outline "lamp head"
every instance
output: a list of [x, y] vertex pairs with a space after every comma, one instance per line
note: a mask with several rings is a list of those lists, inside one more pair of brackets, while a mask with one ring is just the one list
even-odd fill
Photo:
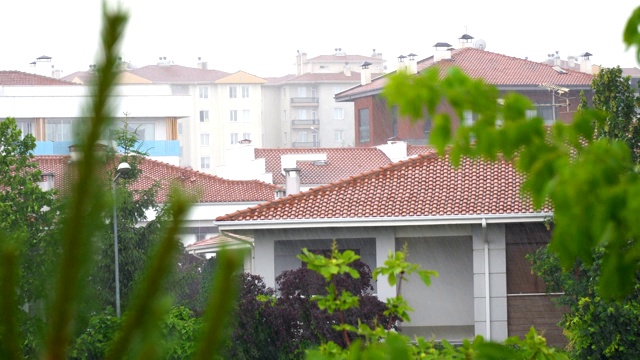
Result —
[[127, 162], [123, 162], [119, 164], [117, 169], [116, 172], [119, 175], [125, 175], [131, 171], [131, 167]]

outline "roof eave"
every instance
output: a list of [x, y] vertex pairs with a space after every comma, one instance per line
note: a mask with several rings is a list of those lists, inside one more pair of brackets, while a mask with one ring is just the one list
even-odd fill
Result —
[[488, 223], [510, 223], [533, 222], [543, 222], [552, 216], [553, 212], [539, 212], [535, 213], [497, 214], [461, 215], [439, 216], [401, 217], [344, 218], [322, 219], [251, 220], [243, 221], [213, 221], [220, 231], [246, 230], [312, 228], [339, 227], [373, 227], [390, 226], [394, 227], [403, 226], [424, 226], [443, 225], [466, 224], [481, 224], [484, 219]]

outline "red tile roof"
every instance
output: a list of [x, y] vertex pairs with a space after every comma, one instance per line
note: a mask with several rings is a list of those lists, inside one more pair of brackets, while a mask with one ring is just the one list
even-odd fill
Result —
[[[469, 76], [473, 78], [482, 78], [488, 83], [499, 87], [520, 86], [538, 86], [544, 83], [548, 83], [560, 86], [590, 88], [593, 77], [592, 75], [568, 69], [563, 75], [552, 68], [554, 66], [517, 58], [469, 47], [452, 51], [451, 60], [441, 60], [435, 63], [433, 56], [417, 62], [418, 73], [431, 66], [437, 66], [443, 73], [451, 67], [458, 67]], [[335, 95], [338, 102], [379, 93], [387, 81], [387, 76], [374, 78], [370, 84], [358, 86]]]
[[0, 85], [78, 85], [71, 82], [61, 80], [49, 77], [18, 71], [0, 71]]
[[274, 184], [285, 184], [285, 180], [284, 176], [281, 172], [282, 167], [281, 160], [281, 155], [294, 154], [326, 154], [327, 160], [325, 164], [321, 165], [317, 165], [312, 161], [297, 161], [297, 167], [301, 169], [300, 176], [302, 186], [312, 186], [331, 183], [352, 176], [390, 164], [389, 158], [380, 150], [372, 147], [373, 148], [290, 148], [266, 149], [255, 148], [255, 158], [265, 158], [265, 163], [266, 171], [272, 173]]
[[411, 159], [388, 165], [382, 168], [334, 183], [216, 218], [216, 221], [332, 219], [383, 218], [472, 215], [513, 214], [527, 214], [551, 211], [549, 207], [536, 211], [531, 204], [520, 195], [520, 188], [523, 178], [509, 163], [503, 162], [492, 163], [465, 159], [459, 168], [453, 168], [447, 158], [441, 158], [434, 154], [423, 154]]
[[176, 65], [150, 65], [136, 69], [127, 71], [131, 73], [147, 79], [155, 83], [210, 83], [230, 75], [230, 73], [221, 71], [187, 67]]
[[311, 58], [309, 58], [305, 61], [306, 63], [311, 62], [330, 62], [335, 63], [342, 62], [346, 62], [358, 65], [365, 61], [373, 62], [377, 62], [381, 60], [380, 58], [376, 58], [367, 56], [359, 55], [321, 55]]
[[[216, 176], [150, 159], [144, 157], [140, 165], [142, 174], [138, 181], [131, 185], [131, 190], [146, 189], [156, 182], [160, 183], [157, 201], [161, 203], [165, 201], [171, 184], [176, 181], [185, 188], [187, 192], [197, 196], [197, 201], [206, 203], [215, 202], [245, 202], [268, 201], [274, 199], [277, 186], [254, 180], [250, 181], [228, 180]], [[65, 174], [71, 174], [71, 165], [69, 156], [36, 156], [34, 161], [38, 163], [42, 173], [54, 173], [54, 187], [63, 192], [68, 191], [71, 183], [64, 180]]]
[[308, 73], [297, 76], [286, 80], [286, 82], [354, 82], [359, 83], [361, 80], [361, 74], [358, 72], [352, 71], [350, 76], [345, 75], [344, 72], [332, 73]]

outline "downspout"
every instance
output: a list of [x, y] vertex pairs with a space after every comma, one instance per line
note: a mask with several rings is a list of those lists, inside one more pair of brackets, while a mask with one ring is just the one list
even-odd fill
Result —
[[486, 340], [491, 341], [491, 319], [490, 296], [490, 285], [489, 262], [489, 244], [487, 234], [487, 223], [485, 218], [482, 218], [482, 235], [484, 246], [484, 261], [485, 295], [486, 335]]
[[250, 245], [250, 251], [251, 249], [250, 257], [251, 255], [250, 268], [250, 273], [254, 275], [255, 263], [255, 242], [252, 242], [238, 237], [233, 234], [223, 231], [222, 230], [223, 235], [228, 237], [234, 240]]

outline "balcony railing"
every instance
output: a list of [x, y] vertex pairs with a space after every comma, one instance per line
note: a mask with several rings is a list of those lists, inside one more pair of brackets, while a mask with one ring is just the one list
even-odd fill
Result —
[[319, 147], [320, 144], [319, 141], [314, 141], [316, 142], [292, 142], [292, 147], [297, 148], [315, 148]]
[[308, 126], [319, 125], [319, 119], [293, 119], [292, 122], [292, 126]]
[[291, 100], [291, 104], [318, 104], [319, 102], [319, 98], [317, 97], [292, 97]]
[[[138, 142], [135, 147], [144, 152], [148, 152], [148, 156], [180, 156], [180, 144], [178, 140], [148, 140], [146, 141]], [[34, 151], [34, 155], [69, 155], [70, 153], [69, 147], [76, 142], [71, 141], [36, 141], [36, 147]]]

